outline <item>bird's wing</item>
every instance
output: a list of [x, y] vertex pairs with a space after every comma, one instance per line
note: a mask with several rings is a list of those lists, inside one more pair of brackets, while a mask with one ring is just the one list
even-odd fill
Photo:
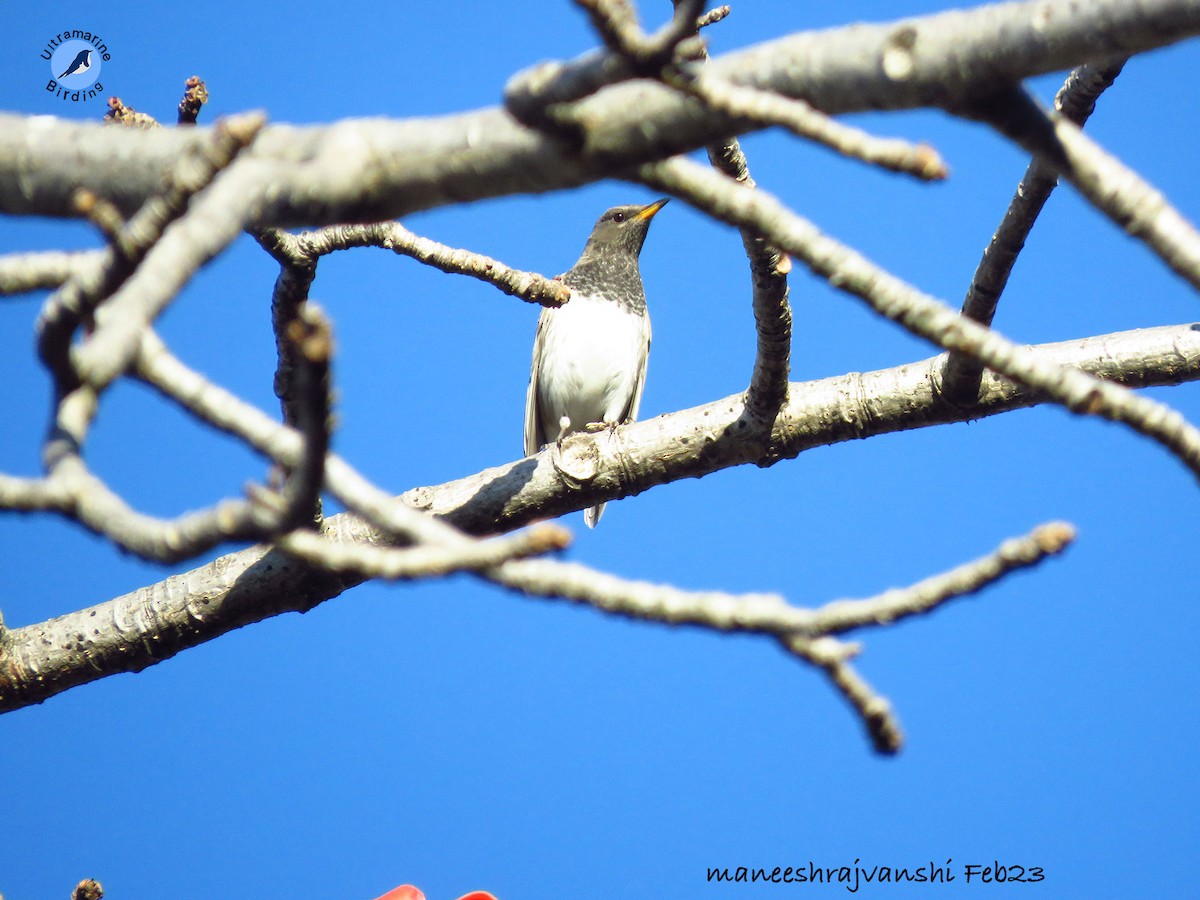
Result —
[[645, 329], [643, 348], [641, 354], [641, 362], [638, 368], [638, 373], [634, 385], [630, 405], [624, 421], [636, 421], [644, 388], [648, 363], [648, 354], [651, 341], [651, 326], [649, 317], [647, 313], [643, 318]]
[[540, 432], [540, 411], [538, 405], [538, 385], [540, 374], [540, 362], [551, 309], [543, 308], [539, 317], [533, 349], [530, 377], [527, 392], [524, 427], [524, 450], [526, 457], [537, 453], [543, 442]]

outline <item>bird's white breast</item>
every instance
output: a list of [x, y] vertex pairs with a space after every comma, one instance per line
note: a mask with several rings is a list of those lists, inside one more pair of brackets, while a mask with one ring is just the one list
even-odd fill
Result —
[[576, 292], [567, 304], [552, 313], [546, 330], [539, 389], [542, 420], [550, 438], [558, 432], [556, 424], [563, 415], [571, 419], [571, 430], [578, 430], [590, 422], [619, 422], [634, 403], [633, 395], [648, 352], [650, 329], [648, 316], [637, 316], [615, 302], [602, 300]]

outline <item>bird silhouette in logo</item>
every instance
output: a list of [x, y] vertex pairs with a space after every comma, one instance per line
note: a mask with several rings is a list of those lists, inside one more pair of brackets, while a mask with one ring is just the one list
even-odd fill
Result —
[[77, 54], [71, 64], [63, 73], [58, 76], [60, 80], [70, 76], [83, 73], [89, 70], [91, 66], [91, 55], [92, 51], [89, 49], [84, 49]]

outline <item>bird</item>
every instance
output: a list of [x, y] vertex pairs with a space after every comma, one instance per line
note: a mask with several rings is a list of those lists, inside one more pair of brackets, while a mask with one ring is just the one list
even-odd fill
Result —
[[[525, 454], [529, 457], [551, 442], [560, 442], [569, 434], [609, 427], [636, 420], [645, 383], [651, 328], [638, 261], [652, 219], [669, 200], [661, 199], [647, 205], [627, 205], [610, 208], [599, 217], [577, 262], [561, 278], [572, 294], [568, 302], [559, 308], [543, 308], [538, 321], [526, 400], [524, 436]], [[603, 513], [604, 502], [585, 510], [585, 523], [593, 529]]]
[[59, 80], [69, 76], [86, 72], [91, 66], [91, 55], [92, 51], [89, 49], [83, 49], [77, 54], [68, 68], [59, 76]]

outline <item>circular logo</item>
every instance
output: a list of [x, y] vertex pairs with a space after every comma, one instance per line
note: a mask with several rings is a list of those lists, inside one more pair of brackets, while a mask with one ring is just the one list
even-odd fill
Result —
[[86, 89], [96, 82], [100, 74], [102, 56], [93, 45], [83, 40], [74, 39], [63, 42], [53, 53], [50, 61], [51, 75], [62, 87], [75, 90]]

